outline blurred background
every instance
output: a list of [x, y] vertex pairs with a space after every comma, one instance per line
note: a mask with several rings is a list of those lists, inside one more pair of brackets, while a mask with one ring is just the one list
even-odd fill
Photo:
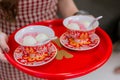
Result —
[[103, 17], [100, 21], [100, 27], [104, 29], [109, 35], [111, 38], [113, 43], [114, 43], [120, 39], [120, 0], [74, 0], [75, 3], [79, 9], [79, 10], [83, 10], [87, 11], [91, 14], [96, 17], [99, 16], [103, 16]]
[[120, 66], [120, 0], [74, 0], [75, 2], [75, 3], [79, 9], [79, 10], [83, 10], [87, 11], [91, 14], [96, 17], [99, 16], [103, 16], [103, 18], [99, 21], [100, 23], [100, 27], [107, 32], [107, 33], [110, 37], [113, 43], [114, 43], [113, 47], [113, 51], [111, 56], [110, 58], [103, 66], [96, 70], [84, 76], [78, 78], [70, 79], [71, 80], [120, 80], [120, 74], [115, 74], [114, 71], [116, 67]]

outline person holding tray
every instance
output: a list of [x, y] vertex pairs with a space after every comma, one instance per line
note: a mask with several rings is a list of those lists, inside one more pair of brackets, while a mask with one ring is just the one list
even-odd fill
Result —
[[9, 35], [14, 31], [17, 29], [18, 29], [23, 26], [28, 25], [28, 24], [38, 22], [47, 20], [56, 19], [59, 17], [57, 15], [58, 9], [64, 18], [70, 16], [80, 14], [87, 14], [87, 12], [83, 11], [79, 11], [75, 5], [73, 1], [74, 0], [0, 0], [0, 80], [38, 80], [41, 78], [37, 78], [26, 74], [18, 70], [11, 65], [6, 59], [3, 53], [4, 52], [9, 52], [10, 50], [9, 46], [7, 45], [8, 35]]

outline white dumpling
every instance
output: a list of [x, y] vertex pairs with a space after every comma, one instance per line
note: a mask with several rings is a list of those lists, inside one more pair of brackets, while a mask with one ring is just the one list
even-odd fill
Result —
[[74, 30], [79, 30], [80, 29], [78, 24], [74, 23], [70, 23], [69, 25], [68, 23], [68, 28]]
[[42, 33], [38, 34], [35, 38], [37, 42], [43, 42], [43, 41], [48, 39], [48, 36], [46, 34]]
[[87, 22], [83, 22], [84, 25], [87, 30], [91, 28], [89, 28], [90, 22], [86, 21]]
[[37, 43], [35, 39], [31, 36], [25, 36], [23, 39], [23, 45], [30, 46], [35, 45]]

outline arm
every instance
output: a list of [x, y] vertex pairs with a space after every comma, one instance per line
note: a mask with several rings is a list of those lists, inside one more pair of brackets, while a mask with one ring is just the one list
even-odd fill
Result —
[[71, 16], [75, 13], [79, 11], [74, 2], [72, 1], [74, 0], [58, 0], [58, 6], [59, 10], [63, 17], [66, 17]]

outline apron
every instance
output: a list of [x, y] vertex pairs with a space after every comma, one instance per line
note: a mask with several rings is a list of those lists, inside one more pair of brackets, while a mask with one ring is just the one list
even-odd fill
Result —
[[[19, 0], [18, 10], [18, 14], [16, 18], [16, 23], [11, 23], [4, 20], [3, 21], [4, 17], [2, 16], [2, 12], [0, 12], [0, 26], [1, 30], [9, 35], [10, 34], [17, 29], [18, 29], [23, 26], [27, 25], [31, 23], [47, 20], [49, 20], [57, 18], [57, 2], [59, 1], [55, 0]], [[23, 71], [20, 71], [14, 67], [10, 64], [2, 61], [0, 59], [0, 80], [41, 80], [43, 79], [37, 78], [32, 76], [22, 72]]]
[[46, 20], [50, 20], [56, 18], [57, 18], [57, 2], [59, 1], [55, 0], [19, 0], [18, 9], [18, 14], [16, 18], [16, 23], [13, 23], [5, 21], [3, 15], [2, 16], [2, 11], [0, 11], [0, 27], [2, 31], [8, 34], [10, 34], [17, 29], [18, 29], [23, 26], [27, 25], [31, 23], [42, 21]]

